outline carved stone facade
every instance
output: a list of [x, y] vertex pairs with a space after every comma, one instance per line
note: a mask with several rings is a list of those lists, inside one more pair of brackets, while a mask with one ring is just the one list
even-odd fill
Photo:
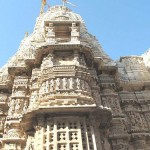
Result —
[[18, 51], [14, 57], [4, 67], [0, 69], [0, 138], [1, 142], [0, 149], [5, 150], [150, 150], [150, 73], [144, 62], [149, 61], [144, 57], [132, 56], [126, 57], [122, 57], [119, 62], [115, 62], [107, 56], [98, 42], [95, 37], [88, 33], [83, 20], [79, 15], [74, 13], [65, 6], [55, 6], [50, 8], [47, 12], [41, 13], [37, 20], [33, 33], [27, 37], [22, 41]]

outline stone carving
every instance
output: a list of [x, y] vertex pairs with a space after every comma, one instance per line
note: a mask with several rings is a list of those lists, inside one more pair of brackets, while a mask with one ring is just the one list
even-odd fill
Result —
[[45, 84], [46, 88], [45, 86], [45, 92], [48, 93], [49, 91], [49, 81], [46, 81], [46, 86]]
[[129, 146], [124, 144], [120, 144], [113, 146], [113, 150], [129, 150]]
[[71, 32], [71, 42], [78, 41], [79, 41], [79, 28], [76, 23], [72, 23]]
[[24, 114], [26, 112], [28, 107], [28, 104], [27, 99], [24, 103], [23, 110]]
[[130, 118], [131, 124], [133, 126], [131, 126], [133, 130], [138, 130], [142, 129], [143, 124], [142, 123], [141, 118], [139, 114], [140, 113], [133, 112], [129, 112], [128, 114]]
[[61, 83], [60, 82], [60, 78], [57, 78], [56, 81], [56, 90], [59, 90], [60, 88]]
[[12, 99], [9, 105], [9, 108], [8, 115], [13, 115], [13, 114], [15, 110], [15, 101], [16, 100]]
[[71, 78], [69, 80], [69, 89], [72, 90], [74, 89], [74, 80], [75, 79]]
[[46, 27], [46, 30], [47, 34], [46, 32], [47, 41], [46, 42], [52, 43], [50, 42], [55, 42], [55, 31], [54, 33], [55, 29], [53, 25], [53, 23], [49, 23], [49, 25], [50, 26]]
[[65, 78], [62, 79], [63, 84], [62, 88], [65, 90], [66, 90], [68, 86], [67, 79]]
[[29, 100], [29, 109], [33, 109], [37, 108], [38, 104], [38, 99], [39, 95], [37, 91], [33, 91], [31, 94], [31, 96]]
[[15, 112], [18, 113], [19, 113], [21, 108], [21, 103], [19, 98], [16, 102], [15, 108]]
[[80, 90], [81, 86], [80, 88], [81, 81], [78, 77], [76, 80], [77, 90]]
[[2, 93], [0, 93], [0, 102], [7, 102], [8, 96]]
[[54, 80], [52, 78], [50, 81], [50, 92], [53, 92], [54, 88]]
[[149, 62], [149, 58], [143, 58], [148, 57], [149, 53], [142, 57], [135, 56], [123, 57], [117, 63], [110, 59], [105, 53], [95, 37], [89, 34], [81, 17], [73, 12], [65, 6], [55, 6], [49, 8], [49, 10], [38, 17], [33, 34], [25, 37], [21, 43], [18, 51], [14, 57], [4, 67], [0, 69], [0, 138], [3, 144], [0, 145], [1, 149], [10, 150], [20, 149], [21, 150], [75, 150], [128, 150], [139, 149], [148, 150], [149, 146], [150, 132], [150, 109], [149, 105], [150, 99], [150, 77], [149, 68], [144, 63]]

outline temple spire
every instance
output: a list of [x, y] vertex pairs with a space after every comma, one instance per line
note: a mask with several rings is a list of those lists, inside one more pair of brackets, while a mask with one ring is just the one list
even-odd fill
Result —
[[25, 32], [25, 37], [24, 35], [25, 38], [28, 37], [29, 33], [27, 32]]

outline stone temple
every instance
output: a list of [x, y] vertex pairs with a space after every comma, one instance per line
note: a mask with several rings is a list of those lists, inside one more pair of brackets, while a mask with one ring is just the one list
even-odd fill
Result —
[[1, 150], [150, 150], [150, 72], [149, 68], [150, 64], [150, 51], [141, 56], [135, 56], [121, 57], [119, 61], [115, 62], [105, 53], [96, 38], [89, 33], [81, 16], [73, 12], [65, 6], [53, 6], [45, 12], [41, 13], [37, 19], [33, 33], [23, 39], [17, 52], [4, 67], [0, 68], [0, 132]]

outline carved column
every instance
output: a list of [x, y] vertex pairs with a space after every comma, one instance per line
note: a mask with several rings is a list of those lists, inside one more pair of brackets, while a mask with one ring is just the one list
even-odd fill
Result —
[[129, 148], [129, 136], [126, 130], [125, 129], [125, 119], [122, 113], [121, 107], [120, 106], [118, 94], [116, 93], [110, 88], [111, 89], [107, 89], [103, 90], [102, 98], [102, 102], [105, 107], [110, 107], [112, 111], [113, 117], [110, 128], [110, 132], [109, 139], [111, 142], [111, 143], [113, 150], [128, 150]]
[[39, 102], [38, 103], [39, 91], [39, 84], [38, 79], [40, 75], [41, 70], [37, 68], [35, 69], [33, 69], [32, 72], [32, 76], [30, 81], [31, 87], [30, 85], [30, 90], [31, 94], [29, 100], [29, 106], [28, 110], [32, 110], [37, 109]]
[[114, 150], [129, 150], [129, 135], [125, 132], [124, 128], [125, 128], [123, 123], [123, 119], [119, 118], [113, 118], [111, 126], [110, 131], [109, 139], [111, 140], [112, 148]]
[[[0, 93], [0, 138], [3, 138], [3, 134], [4, 126], [5, 122], [8, 109], [8, 101], [9, 97], [8, 99], [8, 94], [4, 93]], [[0, 143], [0, 148], [2, 148], [2, 143]]]
[[26, 139], [25, 138], [25, 133], [24, 133], [22, 128], [20, 125], [22, 118], [23, 114], [26, 112], [28, 105], [28, 98], [27, 94], [28, 86], [28, 77], [26, 76], [16, 76], [14, 80], [14, 82], [11, 99], [10, 98], [9, 106], [8, 115], [6, 119], [4, 131], [3, 145], [5, 150], [21, 150], [24, 148]]

